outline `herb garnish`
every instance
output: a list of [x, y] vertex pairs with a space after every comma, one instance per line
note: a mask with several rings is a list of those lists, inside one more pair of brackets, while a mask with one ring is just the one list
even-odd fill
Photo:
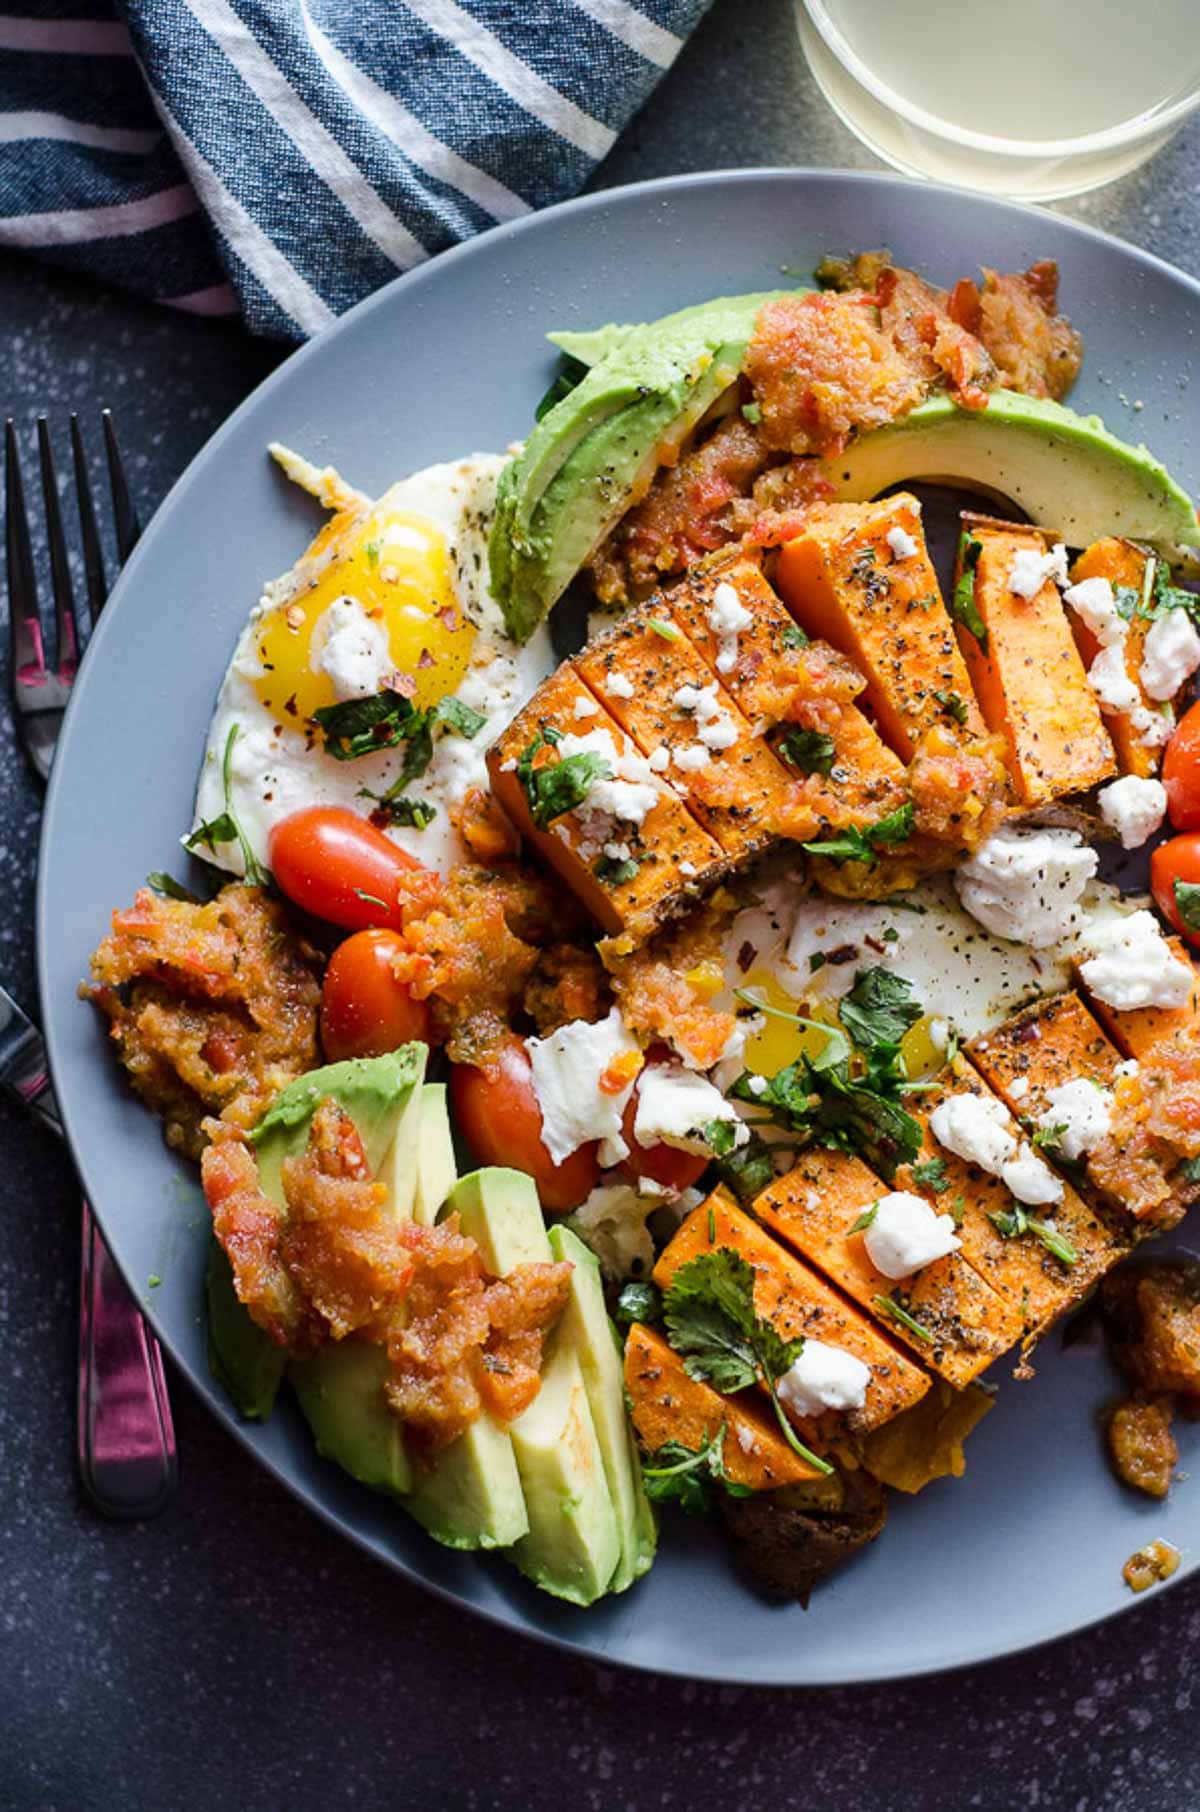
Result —
[[681, 631], [673, 624], [657, 617], [647, 618], [647, 626], [650, 630], [661, 638], [672, 643], [680, 641], [682, 637]]
[[415, 828], [421, 831], [437, 817], [437, 807], [428, 801], [391, 793], [377, 794], [363, 787], [357, 796], [369, 798], [375, 802], [376, 809], [372, 814], [372, 818], [381, 818], [389, 825]]
[[232, 759], [234, 746], [241, 726], [235, 722], [230, 728], [225, 745], [222, 768], [224, 810], [219, 816], [199, 825], [182, 843], [189, 852], [198, 853], [200, 846], [207, 847], [215, 856], [217, 844], [237, 841], [243, 862], [244, 878], [247, 885], [266, 887], [271, 885], [271, 874], [256, 858], [248, 839], [232, 807]]
[[761, 423], [762, 417], [761, 405], [754, 400], [742, 405], [741, 412], [744, 419], [752, 425], [757, 425]]
[[738, 1120], [714, 1119], [705, 1124], [700, 1134], [716, 1158], [725, 1158], [734, 1150], [738, 1124]]
[[312, 717], [323, 732], [325, 752], [337, 760], [346, 761], [405, 744], [403, 768], [393, 789], [381, 797], [388, 801], [412, 780], [424, 774], [432, 759], [434, 732], [440, 728], [472, 739], [485, 725], [485, 716], [454, 697], [444, 697], [428, 708], [417, 708], [405, 695], [393, 690], [384, 690], [374, 695], [345, 701], [315, 710]]
[[879, 568], [876, 562], [876, 551], [872, 543], [859, 550], [851, 566], [850, 577], [863, 585], [866, 604], [871, 605], [891, 591], [891, 581], [887, 573]]
[[1042, 1124], [1032, 1130], [1030, 1140], [1032, 1147], [1039, 1149], [1056, 1149], [1067, 1131], [1067, 1123]]
[[934, 689], [933, 696], [946, 712], [962, 727], [968, 723], [969, 711], [967, 703], [958, 692]]
[[1024, 1205], [1013, 1198], [1010, 1210], [989, 1212], [988, 1218], [1005, 1239], [1021, 1237], [1027, 1233], [1034, 1235], [1056, 1259], [1069, 1269], [1077, 1262], [1078, 1253], [1071, 1243], [1050, 1224], [1028, 1214]]
[[1200, 1182], [1200, 1155], [1183, 1161], [1179, 1167], [1179, 1173], [1184, 1180], [1192, 1182]]
[[787, 731], [779, 741], [778, 752], [788, 764], [805, 774], [818, 773], [827, 777], [832, 771], [837, 747], [832, 737], [824, 733], [796, 727]]
[[178, 901], [196, 904], [201, 904], [200, 897], [164, 871], [153, 871], [146, 876], [148, 886], [157, 893], [165, 897]]
[[385, 912], [389, 910], [386, 902], [378, 896], [356, 887], [353, 891], [357, 897], [365, 903], [380, 907]]
[[946, 1175], [946, 1164], [944, 1158], [937, 1157], [915, 1164], [912, 1168], [912, 1179], [917, 1185], [926, 1187], [936, 1194], [942, 1194], [949, 1186], [949, 1181]]
[[608, 761], [592, 751], [581, 751], [539, 767], [534, 766], [535, 757], [546, 747], [556, 747], [562, 740], [562, 733], [545, 723], [518, 759], [516, 766], [517, 778], [527, 798], [534, 824], [544, 830], [550, 822], [581, 804], [597, 781], [612, 778], [612, 768]]
[[721, 1486], [731, 1496], [742, 1497], [750, 1495], [750, 1488], [732, 1482], [726, 1471], [723, 1456], [727, 1425], [723, 1421], [715, 1434], [707, 1439], [701, 1449], [693, 1450], [676, 1441], [668, 1442], [652, 1456], [641, 1472], [647, 1496], [655, 1503], [676, 1502], [687, 1515], [703, 1515], [711, 1509], [713, 1486]]
[[989, 639], [988, 631], [975, 602], [975, 572], [982, 550], [982, 543], [965, 531], [960, 538], [959, 551], [960, 573], [951, 595], [949, 614], [975, 637], [982, 652], [986, 653]]
[[824, 1475], [834, 1468], [800, 1442], [778, 1398], [777, 1384], [803, 1350], [803, 1337], [785, 1342], [770, 1322], [759, 1317], [754, 1306], [754, 1272], [744, 1256], [724, 1246], [690, 1260], [677, 1271], [664, 1297], [664, 1318], [670, 1345], [683, 1356], [686, 1373], [726, 1394], [744, 1389], [761, 1379], [768, 1391], [782, 1433], [794, 1452]]
[[730, 1091], [736, 1098], [759, 1106], [771, 1117], [798, 1135], [800, 1141], [854, 1153], [891, 1181], [898, 1167], [915, 1160], [923, 1144], [921, 1126], [897, 1101], [871, 1085], [871, 1080], [851, 1077], [848, 1060], [836, 1061], [819, 1070], [804, 1055], [768, 1080], [765, 1090], [757, 1095], [749, 1088], [750, 1076], [741, 1076]]
[[850, 827], [828, 840], [802, 843], [802, 848], [808, 853], [827, 857], [837, 862], [858, 861], [872, 867], [878, 859], [878, 847], [901, 844], [911, 835], [915, 811], [915, 805], [910, 801], [875, 824], [862, 829]]
[[1118, 614], [1127, 621], [1137, 617], [1151, 621], [1173, 609], [1184, 609], [1195, 621], [1200, 621], [1200, 596], [1184, 588], [1171, 585], [1169, 565], [1164, 561], [1148, 558], [1144, 569], [1142, 587], [1118, 586], [1114, 588], [1114, 598]]
[[873, 1299], [876, 1309], [925, 1343], [931, 1345], [935, 1344], [935, 1336], [890, 1295], [878, 1295]]
[[855, 1043], [865, 1051], [878, 1043], [898, 1044], [905, 1034], [923, 1015], [924, 1008], [915, 997], [910, 982], [879, 965], [857, 972], [853, 986], [840, 1002], [838, 1011], [842, 1025]]
[[652, 1323], [658, 1320], [661, 1314], [662, 1304], [660, 1292], [653, 1283], [632, 1281], [623, 1286], [617, 1298], [614, 1311], [614, 1318], [621, 1327], [626, 1329], [634, 1322]]
[[752, 1132], [748, 1142], [717, 1161], [716, 1168], [721, 1179], [743, 1203], [751, 1201], [773, 1182], [775, 1174], [771, 1147], [756, 1133]]
[[1191, 932], [1200, 932], [1200, 884], [1186, 882], [1176, 878], [1173, 889], [1176, 906], [1183, 925]]
[[798, 649], [810, 645], [810, 639], [806, 632], [798, 624], [792, 623], [785, 626], [781, 633], [781, 642], [784, 647], [790, 649]]
[[614, 887], [622, 885], [634, 879], [639, 871], [640, 864], [637, 859], [630, 857], [622, 858], [603, 855], [594, 864], [593, 873], [603, 884]]
[[848, 1061], [851, 1054], [850, 1044], [838, 1027], [796, 1014], [763, 1001], [749, 989], [735, 989], [735, 998], [764, 1014], [822, 1034], [826, 1042], [818, 1054], [807, 1061], [815, 1071], [820, 1072], [834, 1064]]
[[847, 1230], [847, 1237], [868, 1230], [874, 1223], [877, 1216], [879, 1205], [878, 1201], [868, 1206], [856, 1219]]

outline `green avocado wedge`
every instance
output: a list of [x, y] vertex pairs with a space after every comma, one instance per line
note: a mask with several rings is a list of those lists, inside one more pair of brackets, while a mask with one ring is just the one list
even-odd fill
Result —
[[758, 312], [774, 291], [697, 304], [651, 323], [557, 336], [565, 352], [589, 367], [579, 383], [543, 414], [518, 455], [501, 473], [489, 549], [491, 588], [512, 639], [525, 641], [618, 520], [645, 489], [653, 475], [738, 376]]
[[837, 458], [824, 461], [822, 469], [840, 501], [868, 501], [896, 484], [922, 480], [955, 484], [984, 491], [1005, 506], [1014, 505], [1037, 525], [1055, 530], [1070, 547], [1081, 547], [1110, 534], [1150, 543], [1167, 557], [1199, 540], [1195, 503], [1145, 446], [1132, 446], [1109, 432], [1098, 416], [1082, 416], [1058, 403], [1000, 390], [991, 393], [986, 410], [965, 410], [943, 395], [931, 399], [892, 425], [861, 435]]

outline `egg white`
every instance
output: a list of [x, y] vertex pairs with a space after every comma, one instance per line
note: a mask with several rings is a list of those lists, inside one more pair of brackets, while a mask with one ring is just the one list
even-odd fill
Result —
[[[485, 752], [556, 663], [546, 624], [520, 646], [509, 639], [488, 582], [487, 543], [504, 456], [475, 454], [457, 461], [428, 467], [393, 485], [375, 507], [419, 514], [440, 529], [449, 548], [453, 586], [460, 611], [478, 628], [468, 669], [453, 695], [485, 716], [484, 726], [471, 740], [455, 734], [439, 735], [427, 773], [405, 787], [405, 796], [434, 805], [437, 816], [424, 828], [393, 826], [386, 834], [424, 863], [443, 872], [469, 856], [449, 812], [473, 786], [487, 786]], [[262, 618], [311, 586], [316, 569], [338, 555], [336, 549], [314, 561], [305, 559], [267, 586], [243, 628], [222, 683], [208, 733], [196, 796], [193, 829], [231, 808], [257, 861], [268, 867], [270, 831], [285, 817], [310, 805], [344, 806], [365, 817], [372, 806], [359, 789], [382, 793], [398, 778], [404, 759], [403, 747], [343, 762], [335, 760], [300, 730], [278, 722], [259, 697], [256, 685], [262, 674], [257, 645]], [[358, 496], [332, 472], [319, 472], [288, 454], [280, 461], [295, 479], [344, 505]], [[201, 853], [230, 874], [245, 872], [236, 841]], [[226, 800], [224, 770], [230, 735], [236, 729], [229, 760], [229, 794]]]

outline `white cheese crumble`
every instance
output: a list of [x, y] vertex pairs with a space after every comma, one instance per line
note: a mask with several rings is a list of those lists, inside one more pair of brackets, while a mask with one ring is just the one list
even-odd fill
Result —
[[919, 543], [902, 525], [897, 524], [887, 531], [885, 539], [895, 561], [903, 561], [914, 557], [919, 551]]
[[867, 1254], [875, 1268], [890, 1279], [898, 1280], [959, 1249], [961, 1244], [950, 1215], [937, 1213], [925, 1199], [906, 1191], [895, 1191], [881, 1198], [875, 1206], [874, 1218], [862, 1235]]
[[582, 803], [575, 808], [584, 839], [584, 851], [592, 841], [598, 848], [612, 836], [618, 822], [640, 827], [660, 797], [660, 786], [650, 765], [641, 755], [630, 749], [619, 749], [611, 731], [596, 728], [581, 735], [569, 733], [562, 736], [556, 747], [561, 760], [577, 754], [591, 753], [603, 759], [611, 770], [611, 777], [594, 781]]
[[1128, 625], [1118, 612], [1113, 587], [1107, 578], [1097, 576], [1083, 580], [1069, 587], [1064, 593], [1064, 601], [1079, 617], [1103, 648], [1125, 641]]
[[[735, 720], [723, 706], [718, 695], [718, 683], [713, 681], [702, 687], [686, 684], [678, 688], [673, 696], [673, 703], [678, 710], [695, 718], [698, 739], [708, 750], [717, 751], [729, 748], [737, 742], [739, 733]], [[676, 765], [682, 765], [680, 758], [681, 752], [675, 754]]]
[[1160, 828], [1166, 816], [1167, 800], [1165, 788], [1159, 780], [1128, 774], [1106, 785], [1098, 794], [1098, 803], [1102, 819], [1116, 832], [1125, 850], [1139, 847]]
[[1151, 710], [1141, 705], [1131, 713], [1131, 721], [1141, 743], [1148, 748], [1162, 747], [1170, 738], [1175, 728], [1175, 714], [1170, 704], [1165, 704], [1158, 710]]
[[597, 714], [600, 708], [597, 702], [589, 696], [581, 694], [576, 698], [573, 709], [573, 716], [578, 719], [589, 718]]
[[1008, 587], [1011, 592], [1028, 600], [1033, 599], [1049, 579], [1061, 587], [1068, 584], [1067, 554], [1064, 543], [1056, 543], [1048, 553], [1029, 547], [1021, 547], [1014, 556], [1008, 576]]
[[372, 696], [378, 692], [383, 678], [394, 669], [386, 626], [367, 616], [360, 603], [351, 597], [341, 597], [333, 601], [320, 616], [313, 630], [309, 664], [313, 673], [323, 673], [329, 678], [339, 701]]
[[843, 1411], [863, 1408], [872, 1370], [864, 1361], [842, 1348], [807, 1337], [794, 1364], [778, 1379], [777, 1392], [782, 1402], [799, 1419], [806, 1420], [818, 1417], [827, 1410]]
[[1089, 954], [1078, 970], [1084, 986], [1098, 999], [1118, 1011], [1131, 1011], [1147, 1007], [1180, 1008], [1188, 1002], [1193, 976], [1190, 966], [1175, 957], [1152, 913], [1142, 910], [1089, 927], [1080, 941]]
[[738, 657], [738, 636], [753, 620], [752, 613], [743, 606], [736, 588], [726, 580], [715, 587], [712, 603], [707, 615], [707, 625], [718, 641], [718, 651], [715, 664], [718, 672], [723, 674], [731, 672], [736, 665]]
[[768, 1086], [768, 1080], [764, 1075], [752, 1074], [747, 1079], [746, 1086], [749, 1092], [757, 1098], [766, 1093]]
[[1112, 1093], [1087, 1078], [1077, 1077], [1050, 1090], [1046, 1097], [1046, 1106], [1037, 1117], [1037, 1125], [1054, 1133], [1053, 1148], [1068, 1162], [1076, 1162], [1094, 1149], [1111, 1129]]
[[628, 1147], [622, 1136], [622, 1117], [633, 1090], [633, 1079], [615, 1094], [600, 1089], [601, 1079], [617, 1057], [639, 1050], [615, 1007], [605, 1020], [593, 1024], [580, 1019], [558, 1028], [543, 1039], [531, 1037], [527, 1040], [534, 1089], [542, 1119], [542, 1140], [554, 1163], [561, 1163], [584, 1144], [600, 1141], [599, 1160], [602, 1166], [612, 1166], [628, 1155]]
[[1078, 921], [1077, 904], [1098, 866], [1098, 853], [1084, 844], [1078, 832], [1063, 828], [1028, 828], [1002, 827], [959, 867], [954, 881], [962, 904], [990, 933], [1040, 950], [1059, 941]]
[[1021, 1100], [1028, 1094], [1030, 1085], [1028, 1077], [1016, 1077], [1009, 1083], [1008, 1092], [1013, 1099]]
[[671, 764], [671, 751], [665, 744], [659, 746], [651, 752], [647, 759], [650, 769], [657, 774], [662, 774]]
[[595, 1254], [605, 1275], [614, 1281], [623, 1281], [631, 1277], [648, 1277], [654, 1263], [654, 1247], [645, 1223], [647, 1218], [660, 1204], [661, 1198], [656, 1191], [639, 1190], [630, 1184], [599, 1184], [569, 1219], [568, 1224]]
[[662, 1144], [699, 1156], [711, 1155], [712, 1146], [704, 1131], [713, 1121], [730, 1125], [735, 1148], [749, 1142], [749, 1127], [739, 1119], [735, 1108], [709, 1080], [679, 1064], [655, 1065], [643, 1069], [638, 1086], [634, 1131], [636, 1143], [647, 1147]]
[[628, 677], [619, 673], [609, 673], [603, 683], [603, 688], [607, 696], [622, 700], [631, 700], [634, 696], [635, 688]]
[[1027, 1142], [1021, 1141], [1006, 1107], [997, 1098], [966, 1092], [948, 1097], [930, 1114], [929, 1127], [939, 1144], [985, 1172], [1001, 1179], [1017, 1200], [1028, 1206], [1062, 1200], [1063, 1185]]
[[1088, 681], [1104, 713], [1111, 715], [1129, 715], [1142, 708], [1142, 694], [1127, 669], [1124, 640], [1104, 647], [1095, 657], [1087, 673]]
[[696, 772], [711, 765], [711, 755], [708, 748], [703, 743], [697, 742], [676, 749], [673, 753], [673, 763], [681, 772], [688, 773]]
[[1200, 666], [1200, 636], [1185, 608], [1169, 609], [1154, 620], [1145, 638], [1140, 669], [1141, 686], [1150, 698], [1160, 702], [1170, 700]]

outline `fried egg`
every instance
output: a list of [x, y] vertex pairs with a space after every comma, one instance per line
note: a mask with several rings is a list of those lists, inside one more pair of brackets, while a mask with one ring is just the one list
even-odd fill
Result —
[[[320, 470], [284, 447], [270, 449], [289, 477], [330, 509], [330, 519], [293, 568], [267, 585], [238, 639], [211, 722], [196, 799], [194, 830], [229, 813], [235, 819], [257, 861], [267, 866], [269, 834], [282, 819], [309, 805], [342, 805], [366, 817], [402, 776], [405, 744], [341, 761], [329, 753], [316, 711], [391, 691], [421, 712], [453, 697], [484, 719], [472, 737], [446, 724], [435, 730], [432, 760], [401, 789], [425, 824], [387, 826], [387, 834], [427, 865], [444, 871], [468, 855], [451, 815], [470, 788], [487, 785], [485, 751], [555, 663], [545, 626], [520, 647], [509, 639], [488, 586], [487, 541], [503, 457], [483, 453], [427, 468], [395, 484], [375, 502], [350, 486], [331, 467]], [[245, 872], [239, 843], [232, 838], [200, 852], [233, 874]]]

